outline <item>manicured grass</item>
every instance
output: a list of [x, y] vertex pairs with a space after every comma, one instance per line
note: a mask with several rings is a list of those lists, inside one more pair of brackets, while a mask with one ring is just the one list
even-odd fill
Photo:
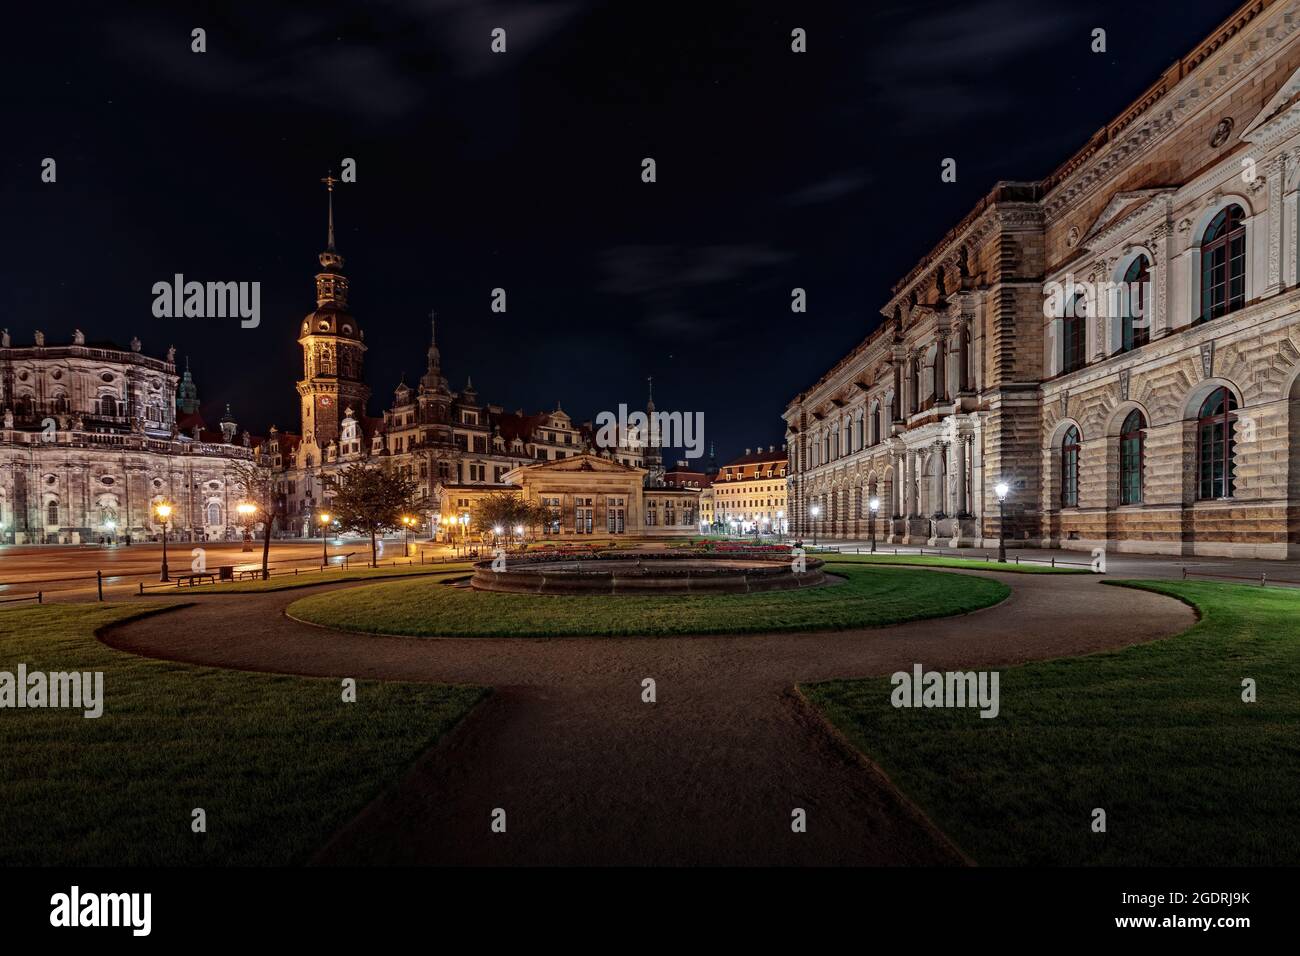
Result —
[[543, 596], [493, 593], [454, 588], [432, 580], [402, 581], [315, 595], [292, 603], [287, 612], [298, 619], [346, 630], [400, 635], [483, 636], [594, 636], [735, 633], [868, 627], [969, 612], [1000, 602], [1010, 590], [992, 579], [898, 568], [866, 568], [845, 564], [834, 570], [847, 579], [843, 584], [805, 590], [738, 595], [614, 596]]
[[[85, 865], [286, 864], [303, 862], [372, 799], [395, 783], [418, 755], [455, 724], [486, 692], [475, 687], [358, 681], [356, 703], [342, 703], [341, 680], [261, 675], [152, 660], [110, 649], [92, 637], [99, 627], [158, 610], [137, 604], [53, 605], [0, 611], [0, 670], [15, 673], [20, 662], [31, 671], [103, 671], [105, 711], [98, 719], [86, 719], [78, 709], [0, 710], [0, 865]], [[192, 809], [207, 811], [207, 833], [191, 832]]]
[[829, 566], [845, 563], [855, 563], [920, 566], [1032, 574], [1086, 574], [1094, 573], [1085, 568], [1055, 568], [1045, 564], [1018, 564], [1013, 561], [1005, 563], [972, 559], [920, 555], [864, 554], [835, 554], [820, 555]]
[[345, 570], [311, 571], [296, 574], [277, 574], [265, 580], [257, 579], [248, 579], [220, 584], [146, 591], [146, 595], [153, 593], [171, 594], [176, 591], [186, 594], [193, 593], [242, 593], [276, 591], [314, 586], [320, 584], [425, 575], [463, 574], [471, 569], [470, 563], [420, 564], [411, 565], [381, 566], [377, 568], [356, 567]]
[[[1183, 635], [1117, 651], [1001, 669], [1000, 717], [982, 720], [974, 709], [894, 709], [889, 678], [818, 683], [803, 689], [810, 699], [980, 864], [1221, 865], [1300, 864], [1300, 592], [1230, 584], [1144, 581], [1122, 583], [1182, 599], [1197, 608], [1202, 619]], [[1242, 678], [1257, 681], [1258, 703], [1243, 703]], [[1107, 833], [1091, 832], [1092, 809], [1107, 811]]]

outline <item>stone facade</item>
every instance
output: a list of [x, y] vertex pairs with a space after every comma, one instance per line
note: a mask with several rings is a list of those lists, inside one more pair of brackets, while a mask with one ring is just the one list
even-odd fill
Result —
[[[43, 333], [37, 331], [33, 345], [14, 345], [7, 329], [0, 340], [0, 402], [4, 421], [0, 433], [0, 541], [27, 544], [141, 540], [161, 534], [163, 529], [152, 509], [164, 500], [176, 507], [168, 528], [182, 540], [231, 540], [242, 533], [234, 507], [242, 498], [230, 471], [253, 458], [252, 449], [235, 443], [234, 420], [223, 421], [221, 431], [213, 432], [196, 425], [190, 434], [182, 430], [187, 418], [177, 418], [179, 381], [172, 351], [164, 361], [144, 354], [137, 339], [128, 350], [109, 342], [88, 343], [78, 330], [71, 344], [47, 344]], [[185, 397], [197, 400], [187, 371]]]
[[787, 479], [788, 459], [786, 449], [770, 446], [766, 449], [745, 450], [745, 454], [723, 465], [712, 483], [713, 499], [713, 518], [726, 529], [747, 533], [757, 529], [764, 533], [784, 534], [788, 530], [787, 511]]
[[[900, 544], [994, 545], [1000, 530], [1017, 544], [1178, 554], [1284, 558], [1300, 556], [1300, 243], [1300, 2], [1257, 0], [1245, 6], [1046, 180], [1000, 184], [894, 288], [880, 327], [786, 409], [791, 519], [795, 532], [817, 532], [826, 537], [860, 537], [867, 531], [865, 501], [878, 494], [887, 538]], [[1002, 528], [994, 486], [1009, 485]]]
[[[663, 538], [686, 537], [699, 532], [699, 489], [647, 485], [647, 470], [588, 453], [581, 453], [566, 459], [525, 464], [510, 470], [496, 486], [455, 484], [439, 486], [440, 527], [451, 530], [449, 540], [455, 540], [460, 517], [471, 513], [478, 499], [503, 491], [517, 494], [524, 500], [549, 507], [554, 519], [541, 529], [528, 529], [541, 532], [541, 540], [572, 541], [600, 538]], [[473, 529], [477, 538], [488, 529]]]

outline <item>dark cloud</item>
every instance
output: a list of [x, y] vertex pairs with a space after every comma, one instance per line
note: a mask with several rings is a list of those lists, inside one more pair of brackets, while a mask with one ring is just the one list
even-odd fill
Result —
[[804, 206], [833, 201], [863, 190], [871, 182], [867, 176], [855, 173], [846, 173], [827, 178], [810, 184], [787, 195], [783, 200], [786, 205], [795, 206]]
[[619, 295], [636, 296], [657, 293], [662, 294], [686, 290], [690, 288], [737, 281], [765, 268], [787, 262], [791, 257], [789, 253], [758, 243], [749, 244], [692, 246], [684, 245], [647, 245], [614, 247], [600, 255], [605, 277], [600, 286], [601, 291]]

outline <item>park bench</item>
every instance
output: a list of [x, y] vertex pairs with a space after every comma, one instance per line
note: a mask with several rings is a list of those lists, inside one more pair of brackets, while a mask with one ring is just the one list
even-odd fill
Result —
[[216, 575], [212, 572], [191, 572], [177, 575], [176, 578], [177, 588], [181, 587], [184, 582], [188, 582], [188, 585], [192, 587], [197, 583], [201, 583], [206, 579], [208, 583], [216, 584]]

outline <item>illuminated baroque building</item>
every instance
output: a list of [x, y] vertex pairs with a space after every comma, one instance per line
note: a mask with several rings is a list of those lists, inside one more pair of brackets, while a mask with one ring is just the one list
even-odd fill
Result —
[[788, 451], [770, 446], [766, 449], [745, 450], [745, 454], [722, 466], [712, 483], [712, 504], [714, 520], [725, 527], [734, 527], [741, 532], [753, 531], [757, 527], [763, 533], [785, 533], [788, 529], [787, 494]]
[[[788, 406], [785, 416], [790, 454], [790, 511], [796, 531], [812, 532], [811, 507], [820, 507], [817, 528], [823, 537], [858, 537], [866, 532], [865, 501], [878, 494], [891, 542], [990, 546], [998, 537], [996, 484], [1008, 484], [1006, 535], [1021, 544], [1192, 555], [1300, 558], [1300, 77], [1300, 4], [1291, 0], [1250, 1], [1044, 181], [999, 184], [894, 287], [880, 327]], [[1135, 294], [1118, 298], [1105, 293], [1107, 283], [1130, 283]]]
[[[433, 314], [425, 372], [413, 387], [403, 380], [395, 389], [391, 406], [378, 417], [366, 416], [365, 408], [370, 392], [363, 378], [364, 332], [348, 305], [349, 282], [343, 271], [345, 260], [335, 247], [332, 197], [336, 179], [326, 177], [329, 199], [327, 249], [320, 254], [321, 272], [316, 275], [316, 309], [301, 320], [298, 340], [303, 352], [303, 378], [296, 385], [301, 399], [301, 433], [271, 432], [266, 441], [267, 462], [283, 473], [280, 484], [287, 506], [286, 529], [291, 534], [311, 535], [315, 515], [329, 508], [323, 480], [354, 462], [370, 462], [395, 470], [416, 485], [416, 509], [425, 533], [432, 533], [444, 514], [465, 512], [472, 501], [491, 491], [516, 490], [524, 466], [594, 455], [619, 466], [625, 474], [639, 473], [641, 485], [653, 488], [663, 484], [658, 449], [645, 447], [634, 431], [625, 447], [597, 448], [591, 423], [575, 423], [558, 402], [552, 411], [530, 414], [482, 401], [468, 376], [464, 388], [453, 391], [444, 373]], [[635, 507], [638, 522], [652, 517], [639, 503]], [[698, 508], [690, 506], [693, 528]]]
[[187, 369], [182, 380], [177, 373], [172, 349], [165, 360], [144, 355], [138, 338], [126, 349], [109, 342], [88, 342], [78, 329], [70, 344], [48, 344], [40, 331], [31, 345], [14, 345], [7, 329], [0, 336], [0, 408], [4, 408], [0, 438], [0, 541], [23, 544], [137, 540], [159, 534], [163, 530], [152, 508], [165, 500], [176, 507], [169, 526], [183, 540], [232, 539], [240, 533], [233, 507], [240, 498], [230, 470], [253, 459], [253, 450], [235, 442], [236, 424], [228, 413], [218, 430], [209, 430], [198, 415], [197, 390]]

